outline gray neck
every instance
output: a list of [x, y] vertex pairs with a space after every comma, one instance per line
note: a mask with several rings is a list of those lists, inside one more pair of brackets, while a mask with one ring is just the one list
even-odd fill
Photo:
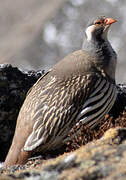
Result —
[[112, 58], [115, 57], [116, 59], [116, 54], [107, 38], [103, 39], [104, 38], [99, 39], [101, 38], [97, 39], [94, 39], [90, 41], [88, 41], [85, 37], [85, 39], [82, 46], [82, 50], [86, 51], [89, 54], [95, 56], [100, 60], [108, 61]]
[[101, 39], [103, 38], [95, 40], [87, 41], [86, 37], [85, 39], [82, 47], [82, 50], [86, 51], [89, 54], [94, 57], [96, 57], [95, 63], [99, 65], [100, 67], [106, 71], [106, 75], [107, 73], [113, 80], [115, 77], [116, 61], [117, 57], [115, 52], [112, 47], [110, 43], [107, 39], [108, 38], [104, 39]]

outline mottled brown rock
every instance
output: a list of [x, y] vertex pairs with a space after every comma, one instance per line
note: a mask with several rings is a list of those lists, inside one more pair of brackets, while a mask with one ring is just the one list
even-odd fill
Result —
[[[54, 159], [42, 160], [39, 159], [34, 161], [29, 166], [29, 170], [28, 168], [28, 164], [27, 164], [23, 166], [14, 166], [7, 169], [1, 171], [1, 175], [0, 178], [1, 178], [9, 180], [11, 176], [11, 180], [17, 179], [21, 179], [19, 178], [26, 179], [24, 178], [29, 177], [32, 179], [37, 180], [37, 178], [49, 180], [51, 177], [51, 180], [55, 179], [68, 180], [84, 179], [86, 180], [91, 179], [89, 180], [100, 179], [111, 179], [115, 180], [116, 179], [120, 179], [122, 180], [126, 178], [126, 172], [125, 168], [126, 160], [126, 128], [122, 128], [118, 127], [116, 128], [112, 128], [107, 131], [101, 139], [92, 141], [86, 145], [81, 147], [77, 150], [73, 152], [69, 153], [65, 153], [65, 154]], [[38, 161], [38, 166], [34, 167], [31, 165], [36, 164], [36, 166]]]

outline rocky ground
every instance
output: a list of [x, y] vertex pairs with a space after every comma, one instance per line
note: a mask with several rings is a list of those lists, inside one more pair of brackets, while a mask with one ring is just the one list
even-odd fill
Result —
[[118, 179], [122, 180], [126, 179], [126, 170], [125, 166], [126, 162], [126, 128], [112, 128], [107, 131], [101, 139], [93, 141], [84, 146], [81, 147], [75, 151], [70, 153], [66, 153], [56, 158], [51, 158], [47, 160], [40, 159], [36, 160], [29, 161], [25, 166], [14, 166], [5, 170], [1, 169], [1, 173], [0, 180], [12, 180], [16, 179], [19, 180], [23, 179], [28, 180], [59, 180], [57, 179], [64, 180], [82, 180], [80, 179], [88, 180], [103, 179], [114, 180]]
[[[77, 133], [78, 127], [74, 127], [72, 131], [69, 135], [69, 137], [73, 136], [73, 138], [67, 142], [65, 147], [62, 151], [62, 153], [56, 154], [52, 153], [45, 156], [40, 156], [34, 157], [29, 160], [26, 165], [22, 166], [13, 166], [5, 169], [3, 168], [0, 169], [0, 180], [12, 180], [16, 179], [35, 180], [55, 180], [59, 179], [64, 180], [93, 179], [91, 180], [98, 179], [126, 179], [126, 172], [125, 168], [126, 160], [126, 97], [126, 84], [121, 85], [121, 84], [117, 86], [118, 90], [118, 94], [116, 102], [113, 108], [109, 114], [105, 118], [94, 130], [91, 130], [87, 127], [83, 127], [83, 125], [79, 124], [80, 134]], [[10, 145], [14, 131], [17, 116], [20, 108], [29, 89], [37, 80], [44, 72], [40, 71], [34, 72], [36, 71], [23, 72], [18, 69], [7, 64], [8, 65], [1, 65], [0, 68], [0, 135], [0, 160], [4, 161], [5, 157]]]

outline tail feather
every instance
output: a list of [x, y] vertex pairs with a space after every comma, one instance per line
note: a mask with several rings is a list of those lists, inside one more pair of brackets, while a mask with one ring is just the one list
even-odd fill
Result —
[[9, 152], [4, 163], [4, 167], [6, 167], [18, 164], [22, 165], [26, 163], [29, 157], [30, 158], [32, 154], [32, 152], [30, 151], [19, 151], [15, 146], [15, 149], [10, 148]]

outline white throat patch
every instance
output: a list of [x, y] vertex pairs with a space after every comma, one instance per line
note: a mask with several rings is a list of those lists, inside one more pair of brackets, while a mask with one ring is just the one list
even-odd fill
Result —
[[85, 32], [87, 36], [87, 40], [90, 41], [92, 40], [92, 35], [95, 28], [95, 25], [92, 25], [88, 27]]

